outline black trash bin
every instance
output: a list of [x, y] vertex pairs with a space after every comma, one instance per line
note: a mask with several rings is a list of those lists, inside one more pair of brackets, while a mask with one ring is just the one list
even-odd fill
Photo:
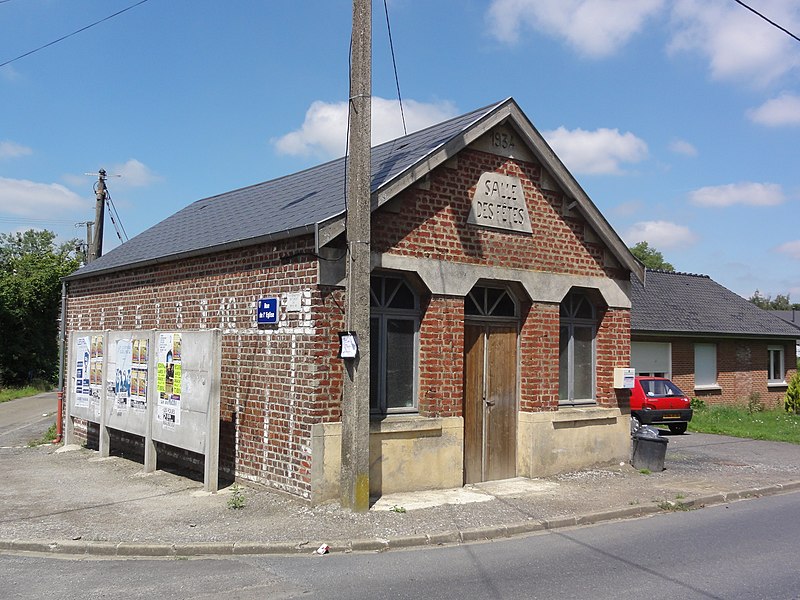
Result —
[[635, 469], [647, 469], [652, 472], [660, 472], [664, 470], [666, 450], [669, 440], [656, 434], [655, 436], [643, 427], [633, 434], [633, 439], [632, 464]]

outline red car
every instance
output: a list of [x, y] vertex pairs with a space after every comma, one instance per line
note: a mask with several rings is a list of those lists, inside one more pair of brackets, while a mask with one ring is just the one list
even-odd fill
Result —
[[637, 376], [630, 400], [631, 414], [631, 430], [635, 431], [642, 424], [667, 425], [672, 433], [681, 434], [685, 432], [692, 417], [693, 411], [690, 406], [690, 399], [676, 385], [666, 378]]

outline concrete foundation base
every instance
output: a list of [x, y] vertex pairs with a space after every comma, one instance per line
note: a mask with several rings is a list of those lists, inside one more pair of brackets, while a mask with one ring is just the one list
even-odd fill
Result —
[[[428, 418], [416, 416], [397, 416], [370, 423], [370, 495], [374, 497], [400, 492], [456, 488], [463, 486], [463, 419], [459, 417], [441, 418]], [[518, 413], [517, 452], [517, 476], [535, 478], [594, 466], [628, 461], [630, 452], [629, 417], [618, 409], [592, 406], [584, 408], [567, 408], [552, 412]], [[341, 462], [341, 422], [316, 424], [312, 428], [312, 504], [339, 499], [339, 489]]]

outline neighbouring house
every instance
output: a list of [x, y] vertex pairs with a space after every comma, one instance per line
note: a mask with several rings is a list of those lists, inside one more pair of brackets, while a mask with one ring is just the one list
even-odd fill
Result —
[[[375, 147], [372, 152], [370, 493], [455, 487], [465, 483], [521, 476], [534, 477], [627, 459], [629, 455], [629, 392], [614, 388], [614, 368], [630, 366], [630, 281], [645, 277], [641, 266], [512, 98]], [[67, 277], [66, 326], [73, 340], [83, 332], [112, 330], [116, 344], [131, 331], [219, 332], [220, 378], [219, 456], [221, 472], [284, 490], [315, 502], [339, 497], [343, 370], [338, 333], [344, 329], [345, 237], [345, 159], [339, 159], [295, 174], [197, 201]], [[154, 394], [167, 383], [178, 388], [181, 375], [170, 362], [180, 354], [187, 365], [193, 350], [168, 338], [157, 374], [146, 368], [145, 340], [139, 348], [141, 368], [132, 368], [138, 409], [161, 400]], [[160, 413], [155, 427], [179, 430], [190, 416], [179, 398]], [[83, 436], [96, 435], [97, 425], [89, 408], [75, 428]], [[277, 317], [273, 324], [258, 323], [258, 306]], [[130, 408], [121, 394], [113, 413], [117, 417]], [[99, 363], [93, 381], [108, 381]], [[200, 383], [198, 378], [180, 393], [190, 395]], [[68, 381], [72, 395], [79, 386], [74, 375]], [[162, 445], [158, 453], [182, 454]], [[122, 435], [111, 444], [127, 443]]]
[[[787, 322], [800, 329], [800, 310], [793, 309], [791, 310], [778, 310], [774, 311], [774, 314]], [[796, 358], [800, 361], [800, 339], [798, 339], [796, 346]]]
[[632, 280], [631, 344], [632, 364], [637, 374], [667, 376], [688, 394], [715, 404], [745, 404], [752, 394], [757, 394], [765, 405], [776, 406], [783, 400], [789, 381], [796, 370], [795, 345], [800, 336], [800, 329], [782, 320], [771, 311], [765, 311], [704, 275], [647, 270], [644, 284]]

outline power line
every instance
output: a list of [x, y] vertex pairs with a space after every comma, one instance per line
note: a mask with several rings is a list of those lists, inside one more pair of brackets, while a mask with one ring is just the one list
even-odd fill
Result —
[[29, 218], [16, 217], [0, 216], [0, 222], [4, 223], [17, 224], [69, 224], [73, 223], [73, 220], [69, 220]]
[[113, 18], [136, 7], [150, 0], [140, 0], [140, 1], [130, 6], [104, 18], [90, 24], [64, 36], [18, 56], [2, 63], [0, 63], [0, 68], [55, 44], [97, 25]]
[[384, 7], [385, 11], [387, 28], [391, 52], [393, 66], [398, 98], [401, 114], [402, 124], [403, 122], [404, 135], [407, 135], [407, 131], [401, 95], [396, 62], [389, 17], [388, 10], [387, 0], [384, 0]]
[[109, 209], [109, 216], [115, 229], [118, 239], [123, 243], [129, 239], [110, 194], [106, 189], [106, 202]]
[[782, 31], [794, 39], [800, 42], [800, 37], [799, 37], [787, 29], [778, 24], [767, 17], [746, 4], [741, 0], [732, 0], [758, 16], [773, 26]]

